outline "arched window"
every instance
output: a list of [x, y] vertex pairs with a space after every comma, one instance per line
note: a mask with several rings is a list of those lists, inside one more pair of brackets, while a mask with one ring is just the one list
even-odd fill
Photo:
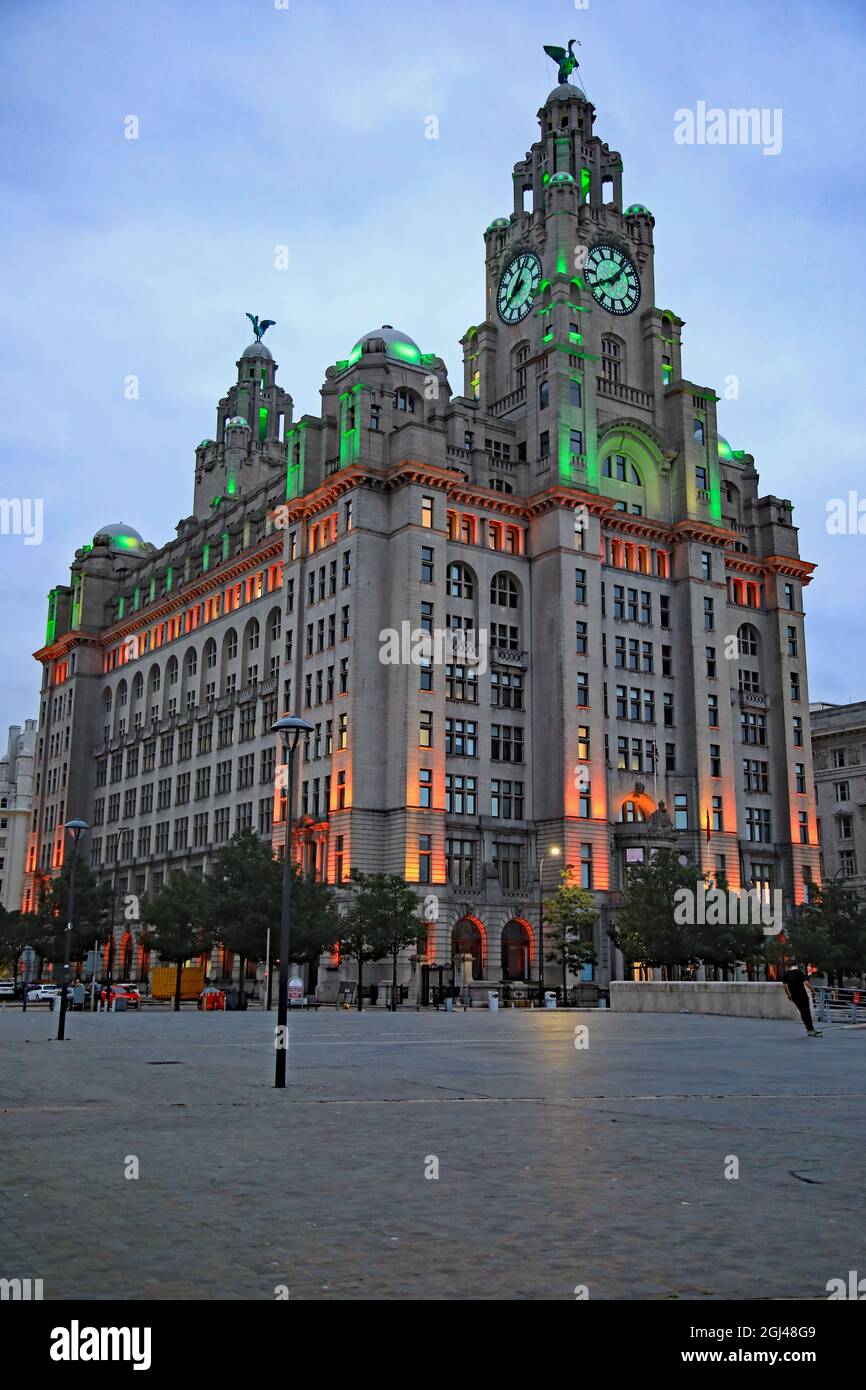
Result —
[[517, 608], [519, 604], [519, 591], [517, 583], [511, 574], [504, 572], [498, 572], [492, 579], [490, 589], [490, 602], [495, 605], [512, 608]]
[[451, 948], [452, 958], [467, 955], [472, 956], [472, 979], [482, 979], [484, 974], [484, 936], [478, 923], [470, 918], [463, 918], [452, 929]]
[[216, 667], [217, 661], [217, 648], [215, 639], [211, 638], [205, 645], [203, 654], [205, 670], [212, 670]]
[[128, 689], [126, 680], [122, 680], [117, 687], [117, 703], [120, 708], [126, 705], [128, 697]]
[[602, 375], [611, 382], [620, 382], [624, 357], [621, 343], [617, 339], [605, 336], [602, 340]]
[[643, 486], [641, 477], [634, 463], [624, 455], [614, 454], [605, 458], [603, 468], [603, 476], [622, 482], [626, 482], [638, 486]]
[[259, 624], [256, 619], [252, 619], [247, 628], [247, 650], [251, 652], [257, 650], [259, 646], [260, 634]]
[[694, 441], [700, 445], [704, 445], [705, 439], [705, 434], [703, 421], [700, 418], [694, 417]]
[[178, 679], [178, 661], [176, 657], [172, 656], [167, 664], [166, 672], [167, 678], [167, 685], [171, 686], [177, 683]]
[[474, 575], [467, 565], [459, 563], [453, 563], [448, 566], [446, 578], [446, 593], [450, 597], [469, 599], [474, 599], [475, 593], [475, 586]]
[[271, 646], [279, 642], [281, 635], [281, 613], [279, 608], [274, 608], [271, 612], [267, 620], [267, 641]]
[[546, 379], [539, 383], [539, 409], [543, 410], [549, 407], [549, 383]]
[[529, 980], [531, 976], [532, 950], [532, 936], [526, 923], [512, 919], [503, 930], [501, 940], [501, 971], [503, 980]]
[[197, 671], [197, 654], [195, 649], [191, 647], [186, 654], [184, 660], [184, 672], [185, 678], [191, 678], [195, 676]]
[[395, 408], [399, 411], [410, 413], [415, 413], [415, 400], [414, 393], [404, 387], [399, 387], [394, 394], [394, 402]]
[[517, 344], [512, 353], [512, 376], [515, 390], [524, 390], [526, 383], [526, 363], [530, 354], [530, 344], [524, 340]]
[[739, 656], [757, 657], [758, 653], [758, 632], [752, 624], [742, 624], [738, 631]]
[[143, 674], [139, 671], [135, 676], [132, 685], [132, 697], [133, 701], [138, 701], [143, 696], [144, 683]]
[[628, 799], [622, 803], [620, 814], [620, 822], [629, 823], [643, 822], [646, 818], [644, 812], [634, 800]]
[[112, 707], [112, 692], [110, 688], [106, 688], [103, 693], [103, 701], [104, 711], [106, 714], [110, 712]]

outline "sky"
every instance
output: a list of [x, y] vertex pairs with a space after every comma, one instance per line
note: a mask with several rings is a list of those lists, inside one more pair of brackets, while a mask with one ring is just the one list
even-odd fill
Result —
[[[459, 338], [484, 313], [484, 228], [511, 210], [511, 171], [538, 134], [536, 114], [557, 76], [541, 45], [580, 39], [578, 79], [597, 108], [596, 132], [624, 157], [624, 202], [646, 204], [655, 216], [656, 300], [684, 318], [684, 373], [721, 394], [732, 377], [739, 394], [718, 404], [719, 431], [755, 457], [763, 491], [793, 500], [802, 556], [819, 565], [805, 598], [811, 700], [866, 699], [866, 490], [863, 364], [866, 359], [866, 167], [861, 150], [866, 14], [862, 1], [708, 0], [531, 0], [344, 3], [340, 0], [43, 0], [4, 0], [0, 87], [0, 347], [5, 404], [0, 420], [1, 494], [43, 525], [17, 534], [8, 508], [0, 540], [3, 603], [0, 731], [37, 714], [40, 671], [31, 654], [43, 643], [48, 589], [67, 580], [73, 552], [107, 522], [126, 521], [159, 546], [191, 511], [195, 444], [215, 432], [215, 409], [251, 336], [246, 311], [277, 321], [266, 337], [298, 416], [317, 412], [324, 370], [373, 327], [390, 322], [446, 361], [455, 393], [463, 390]], [[781, 148], [677, 143], [677, 111], [753, 107], [781, 112]], [[828, 534], [828, 505], [854, 493], [849, 534]]]

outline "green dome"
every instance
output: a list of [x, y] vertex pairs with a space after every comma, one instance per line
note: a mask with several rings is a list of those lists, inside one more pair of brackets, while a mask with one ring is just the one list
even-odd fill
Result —
[[573, 176], [567, 172], [561, 171], [552, 175], [550, 179], [550, 184], [561, 183], [568, 183], [573, 184], [575, 181]]
[[202, 448], [206, 447], [214, 443], [215, 441], [209, 438], [204, 438], [206, 439], [202, 439], [197, 447]]
[[488, 231], [499, 228], [507, 228], [510, 224], [510, 219], [502, 217], [494, 219], [488, 226], [486, 230]]
[[229, 418], [226, 422], [226, 428], [249, 428], [247, 420], [243, 417], [238, 416]]
[[409, 335], [397, 330], [391, 325], [384, 325], [379, 329], [375, 329], [364, 335], [354, 346], [348, 360], [349, 365], [353, 365], [362, 355], [371, 340], [384, 340], [386, 356], [402, 361], [418, 364], [421, 359], [421, 352], [419, 347]]
[[111, 523], [100, 528], [94, 535], [94, 543], [98, 540], [107, 540], [109, 551], [121, 553], [139, 552], [149, 548], [140, 533], [134, 528], [124, 523]]
[[651, 217], [652, 215], [649, 209], [643, 205], [635, 204], [629, 206], [625, 211], [625, 216], [646, 216]]
[[718, 437], [718, 454], [719, 458], [730, 462], [734, 456], [733, 451], [727, 439], [720, 435]]

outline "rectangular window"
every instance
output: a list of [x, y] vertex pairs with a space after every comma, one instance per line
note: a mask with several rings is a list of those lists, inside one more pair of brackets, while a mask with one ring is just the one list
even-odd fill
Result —
[[586, 570], [582, 568], [575, 568], [575, 602], [579, 604], [586, 604], [587, 600]]
[[428, 769], [421, 769], [419, 772], [419, 807], [427, 809], [432, 808], [432, 771]]
[[419, 863], [419, 884], [430, 884], [432, 880], [432, 836], [428, 834], [421, 834], [418, 839], [419, 849], [418, 853]]

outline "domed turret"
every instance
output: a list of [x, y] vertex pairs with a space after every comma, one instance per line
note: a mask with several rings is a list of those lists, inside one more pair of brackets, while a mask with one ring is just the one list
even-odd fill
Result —
[[267, 346], [261, 341], [254, 341], [245, 348], [241, 355], [241, 359], [256, 358], [261, 358], [267, 360], [273, 360], [272, 354]]
[[382, 342], [387, 356], [398, 360], [418, 364], [421, 359], [421, 352], [419, 347], [409, 335], [386, 324], [363, 335], [354, 346], [348, 360], [351, 366], [365, 351], [378, 349], [372, 346], [377, 340]]
[[141, 552], [150, 548], [136, 529], [124, 523], [111, 523], [101, 527], [94, 535], [94, 543], [106, 539], [110, 553], [120, 553]]

